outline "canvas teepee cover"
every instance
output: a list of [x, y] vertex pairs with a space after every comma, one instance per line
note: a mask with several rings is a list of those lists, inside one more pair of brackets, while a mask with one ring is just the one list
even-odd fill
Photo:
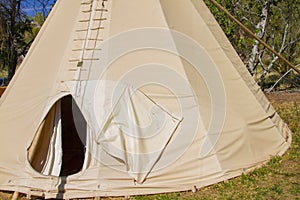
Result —
[[0, 148], [0, 189], [48, 197], [69, 198], [99, 196], [116, 196], [160, 193], [189, 190], [195, 187], [201, 187], [234, 177], [246, 172], [266, 162], [271, 156], [283, 154], [289, 147], [291, 142], [291, 133], [267, 100], [250, 75], [202, 0], [58, 0], [21, 66], [0, 101]]

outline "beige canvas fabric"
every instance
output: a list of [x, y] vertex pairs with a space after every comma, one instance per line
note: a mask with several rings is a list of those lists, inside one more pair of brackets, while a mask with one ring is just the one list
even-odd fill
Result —
[[282, 155], [291, 145], [291, 132], [272, 107], [250, 75], [228, 40], [202, 0], [58, 0], [28, 53], [24, 61], [0, 100], [0, 131], [1, 135], [0, 172], [0, 189], [53, 198], [74, 198], [100, 196], [119, 196], [161, 193], [188, 190], [216, 183], [245, 173], [269, 160], [271, 156]]

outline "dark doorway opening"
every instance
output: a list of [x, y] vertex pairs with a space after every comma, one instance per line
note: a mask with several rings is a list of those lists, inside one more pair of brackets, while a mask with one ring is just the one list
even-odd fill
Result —
[[[31, 165], [35, 170], [45, 175], [64, 176], [68, 176], [80, 172], [83, 168], [85, 157], [85, 147], [87, 132], [87, 124], [80, 110], [71, 95], [69, 95], [62, 98], [54, 104], [41, 124], [28, 150], [28, 158]], [[56, 161], [60, 159], [60, 163]], [[59, 153], [52, 153], [54, 152], [61, 152]]]
[[63, 153], [62, 158], [62, 164], [60, 174], [60, 176], [66, 176], [77, 173], [82, 169], [84, 163], [85, 147], [82, 140], [85, 142], [84, 138], [79, 136], [83, 136], [82, 131], [84, 128], [86, 131], [86, 123], [82, 114], [77, 105], [72, 98], [72, 96], [67, 96], [62, 98], [61, 103], [61, 108], [62, 130], [62, 149]]

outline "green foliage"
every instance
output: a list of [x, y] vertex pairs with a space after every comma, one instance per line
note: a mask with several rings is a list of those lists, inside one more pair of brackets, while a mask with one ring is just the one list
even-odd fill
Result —
[[0, 23], [1, 27], [0, 40], [0, 69], [3, 70], [8, 68], [8, 76], [12, 76], [16, 67], [19, 55], [23, 54], [23, 47], [26, 46], [26, 42], [24, 40], [24, 36], [26, 31], [30, 29], [30, 21], [28, 17], [22, 14], [20, 9], [21, 1], [13, 0], [9, 1], [5, 0], [1, 0], [0, 9]]
[[42, 13], [43, 12], [37, 12], [33, 19], [33, 21], [40, 25], [42, 25], [44, 21], [44, 17]]
[[24, 40], [25, 40], [27, 44], [31, 44], [37, 35], [39, 31], [40, 30], [42, 25], [44, 22], [44, 17], [42, 13], [43, 12], [37, 12], [35, 16], [33, 18], [31, 22], [31, 28], [25, 32], [25, 35]]
[[[206, 2], [209, 8], [214, 15], [218, 22], [221, 26], [227, 37], [233, 41], [235, 40], [236, 32], [238, 27], [237, 26], [234, 22], [231, 21], [225, 13], [221, 12], [212, 4], [211, 4], [209, 0], [204, 1]], [[228, 10], [232, 11], [234, 6], [235, 0], [219, 0], [219, 3], [222, 5]]]
[[6, 70], [0, 70], [0, 77], [2, 78], [3, 77], [7, 77], [7, 75], [8, 75]]
[[[262, 39], [279, 52], [292, 63], [299, 64], [300, 46], [300, 31], [299, 27], [300, 21], [300, 0], [263, 0], [259, 1], [247, 0], [218, 0], [216, 1], [224, 7], [235, 17], [254, 33], [258, 34], [262, 30], [256, 26], [262, 17], [262, 11], [267, 2], [270, 4], [270, 9], [268, 10], [267, 21], [265, 32]], [[229, 17], [217, 9], [209, 0], [205, 0], [205, 2], [218, 22], [244, 63], [247, 64], [252, 53], [252, 48], [255, 40], [229, 19]], [[256, 68], [255, 77], [260, 78], [261, 74], [274, 58], [273, 54], [260, 45], [259, 50], [261, 53], [261, 61], [256, 56], [255, 64]], [[283, 62], [277, 61], [271, 69], [276, 72], [278, 77], [274, 82], [270, 82], [267, 75], [262, 81], [261, 88], [267, 88], [278, 80], [282, 74], [289, 70], [289, 67]], [[299, 87], [300, 84], [289, 76], [284, 79], [289, 79], [289, 83], [285, 82], [279, 82], [283, 88], [295, 87]]]
[[19, 61], [19, 56], [25, 56], [32, 42], [36, 36], [44, 20], [42, 13], [37, 13], [35, 17], [33, 18], [25, 15], [21, 8], [21, 2], [24, 2], [26, 0], [0, 0], [0, 70], [2, 74], [7, 74], [8, 78], [12, 78]]

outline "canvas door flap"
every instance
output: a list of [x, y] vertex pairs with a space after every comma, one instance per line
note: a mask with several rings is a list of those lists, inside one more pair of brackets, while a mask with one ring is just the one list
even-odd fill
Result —
[[180, 120], [174, 117], [143, 93], [127, 85], [112, 81], [94, 80], [87, 81], [69, 82], [68, 86], [76, 102], [77, 103], [94, 135], [98, 150], [93, 150], [91, 153], [94, 158], [105, 164], [106, 160], [103, 160], [100, 152], [105, 152], [111, 156], [124, 164], [128, 173], [132, 177], [139, 183], [143, 183], [153, 167], [157, 162], [179, 124]]
[[61, 125], [62, 127], [61, 120], [61, 102], [60, 100], [54, 105], [55, 113], [53, 121], [53, 126], [51, 132], [51, 139], [49, 144], [49, 148], [47, 158], [47, 160], [41, 172], [42, 174], [46, 175], [59, 176], [62, 162], [62, 157], [61, 138], [62, 132]]
[[150, 172], [159, 159], [164, 150], [180, 122], [180, 121], [171, 115], [140, 91], [127, 87], [120, 97], [120, 98], [110, 114], [105, 124], [102, 128], [102, 132], [97, 139], [98, 147], [103, 149], [108, 154], [116, 158], [125, 164], [126, 170], [130, 176], [134, 178], [136, 182], [143, 183]]
[[28, 159], [32, 167], [37, 171], [44, 175], [60, 176], [59, 175], [61, 167], [62, 156], [61, 139], [62, 132], [61, 127], [62, 126], [61, 121], [61, 100], [58, 100], [52, 107], [49, 111], [44, 120], [42, 121], [28, 150]]

